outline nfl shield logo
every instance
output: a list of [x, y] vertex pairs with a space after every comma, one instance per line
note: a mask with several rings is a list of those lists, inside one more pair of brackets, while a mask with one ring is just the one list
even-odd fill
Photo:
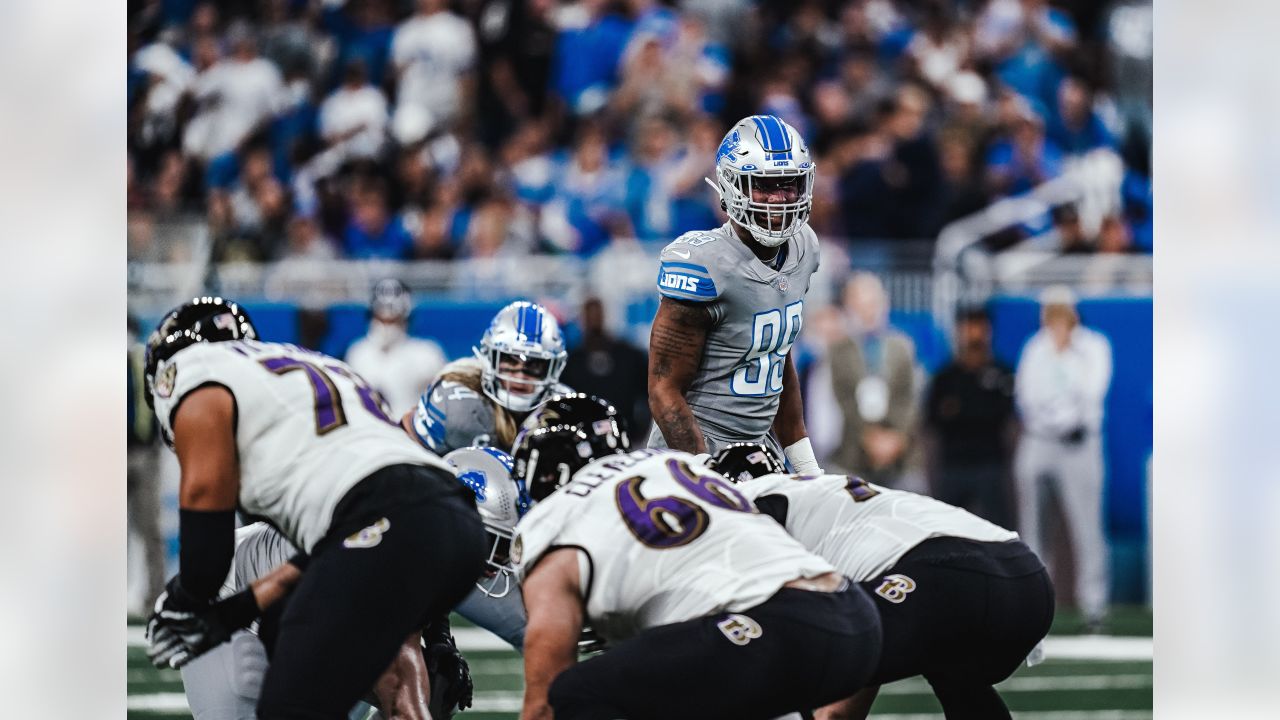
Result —
[[787, 292], [790, 288], [788, 279], [784, 276], [779, 277], [775, 284], [776, 288], [781, 292]]

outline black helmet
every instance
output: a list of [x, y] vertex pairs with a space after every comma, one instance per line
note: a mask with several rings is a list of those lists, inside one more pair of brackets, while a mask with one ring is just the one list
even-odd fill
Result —
[[708, 462], [708, 466], [720, 473], [731, 481], [736, 483], [767, 475], [787, 472], [783, 462], [772, 449], [763, 443], [751, 442], [736, 442], [725, 446]]
[[630, 444], [623, 421], [613, 406], [600, 398], [580, 393], [553, 396], [529, 415], [516, 438], [512, 452], [515, 470], [513, 477], [523, 479], [533, 501], [539, 501], [567, 482], [573, 473], [593, 460], [629, 450]]
[[145, 379], [147, 387], [145, 398], [149, 406], [153, 406], [154, 379], [159, 363], [170, 358], [179, 351], [198, 342], [214, 342], [257, 338], [257, 332], [246, 311], [236, 303], [222, 298], [205, 296], [193, 299], [169, 312], [148, 338], [145, 355]]

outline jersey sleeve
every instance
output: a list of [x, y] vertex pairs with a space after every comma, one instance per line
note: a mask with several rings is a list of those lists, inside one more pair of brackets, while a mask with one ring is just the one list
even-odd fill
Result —
[[442, 455], [446, 454], [447, 418], [444, 407], [444, 385], [449, 384], [437, 379], [420, 397], [413, 416], [412, 425], [417, 440], [423, 445], [437, 454]]
[[237, 529], [237, 542], [233, 564], [234, 588], [237, 592], [247, 587], [254, 581], [286, 562], [297, 553], [297, 549], [277, 530], [266, 523], [260, 522]]
[[453, 450], [478, 444], [478, 438], [492, 433], [491, 421], [486, 424], [484, 401], [480, 394], [459, 383], [446, 380], [436, 380], [420, 398], [413, 419], [414, 432], [421, 443], [438, 455], [443, 455]]
[[199, 343], [182, 350], [158, 366], [154, 380], [154, 392], [155, 412], [165, 438], [171, 442], [173, 437], [173, 415], [186, 395], [206, 385], [217, 384], [231, 389], [231, 380], [235, 371], [235, 357], [232, 350], [217, 347], [215, 343]]
[[701, 236], [695, 232], [683, 236], [665, 247], [659, 257], [659, 270], [656, 284], [660, 295], [678, 300], [703, 303], [712, 303], [719, 299], [726, 283], [721, 266], [724, 261], [717, 254], [718, 238], [712, 235]]
[[520, 520], [515, 529], [510, 556], [518, 580], [523, 582], [532, 569], [556, 542], [560, 535], [561, 519], [563, 515], [563, 498], [553, 496], [537, 504]]

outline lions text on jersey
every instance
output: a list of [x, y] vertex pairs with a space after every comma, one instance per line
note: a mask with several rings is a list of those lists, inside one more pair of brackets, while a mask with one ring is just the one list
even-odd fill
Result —
[[385, 404], [360, 376], [339, 360], [292, 345], [241, 340], [190, 345], [160, 364], [156, 373], [156, 413], [166, 436], [172, 437], [173, 413], [187, 394], [206, 385], [220, 385], [231, 392], [236, 402], [236, 435], [240, 472], [239, 504], [245, 512], [271, 520], [293, 543], [308, 553], [327, 531], [336, 505], [349, 489], [376, 470], [396, 464], [426, 465], [450, 471], [445, 463], [413, 442], [387, 414]]
[[1018, 539], [1016, 534], [962, 510], [923, 495], [880, 487], [853, 476], [835, 475], [812, 476], [774, 474], [741, 483], [733, 486], [753, 502], [772, 495], [786, 498], [785, 526], [787, 532], [811, 551], [830, 561], [841, 573], [858, 582], [871, 579], [894, 565], [902, 556], [925, 540], [936, 537], [954, 537], [980, 541], [1001, 542]]
[[833, 570], [831, 565], [803, 548], [724, 479], [687, 453], [651, 449], [602, 458], [580, 469], [569, 483], [535, 505], [517, 526], [511, 557], [522, 580], [549, 550], [566, 546], [579, 548], [588, 623], [605, 639], [614, 644], [650, 627], [687, 620], [723, 611], [740, 612], [770, 599], [787, 581], [818, 576]]
[[[818, 238], [806, 224], [781, 249], [786, 255], [777, 271], [759, 260], [727, 223], [715, 230], [686, 233], [662, 250], [657, 286], [662, 297], [706, 305], [714, 324], [707, 332], [702, 362], [685, 396], [707, 442], [711, 454], [730, 441], [761, 441], [769, 431], [779, 407], [785, 360], [800, 332], [805, 297], [820, 260]], [[649, 447], [666, 446], [659, 429], [655, 426], [649, 440]]]

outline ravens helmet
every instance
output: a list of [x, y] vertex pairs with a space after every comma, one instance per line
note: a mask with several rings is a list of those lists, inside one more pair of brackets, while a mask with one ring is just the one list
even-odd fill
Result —
[[203, 296], [195, 298], [172, 310], [164, 317], [147, 341], [145, 355], [145, 378], [147, 389], [145, 396], [148, 405], [154, 407], [154, 380], [159, 364], [167, 360], [181, 350], [199, 342], [216, 342], [258, 338], [257, 332], [247, 312], [235, 302], [218, 297]]
[[783, 461], [766, 444], [754, 442], [738, 442], [729, 444], [719, 451], [707, 464], [732, 482], [737, 483], [770, 474], [781, 474], [787, 472]]
[[630, 450], [630, 442], [622, 419], [612, 405], [599, 398], [580, 393], [552, 396], [526, 419], [515, 441], [512, 454], [515, 466], [514, 478], [524, 481], [532, 500], [540, 501], [566, 483], [576, 471], [596, 459]]

